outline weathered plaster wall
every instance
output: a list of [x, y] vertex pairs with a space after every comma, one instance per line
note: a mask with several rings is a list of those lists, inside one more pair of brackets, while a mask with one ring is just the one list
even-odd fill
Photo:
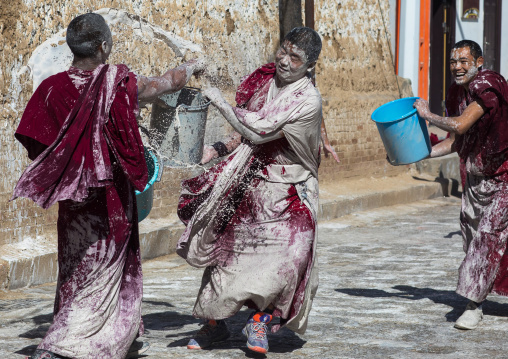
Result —
[[[32, 81], [28, 72], [23, 70], [35, 48], [67, 26], [71, 19], [78, 14], [105, 8], [121, 9], [138, 16], [168, 32], [199, 45], [203, 49], [202, 53], [187, 51], [183, 57], [178, 57], [164, 41], [136, 36], [131, 28], [122, 28], [121, 24], [113, 29], [115, 43], [110, 63], [126, 63], [134, 72], [146, 75], [160, 75], [167, 69], [193, 57], [205, 55], [210, 58], [210, 72], [219, 78], [216, 84], [226, 91], [229, 99], [233, 101], [233, 91], [240, 77], [252, 70], [260, 64], [271, 60], [278, 45], [278, 10], [276, 4], [267, 0], [246, 1], [174, 0], [145, 1], [117, 0], [62, 0], [50, 2], [38, 0], [3, 0], [0, 9], [0, 109], [0, 147], [2, 151], [0, 158], [0, 244], [20, 242], [25, 238], [54, 237], [57, 206], [46, 212], [24, 199], [8, 202], [14, 185], [28, 162], [25, 151], [12, 137], [26, 104], [32, 93]], [[211, 142], [231, 130], [228, 125], [212, 110], [206, 136]], [[166, 172], [162, 184], [157, 185], [164, 193], [176, 191], [179, 180]], [[155, 203], [161, 210], [161, 215], [167, 213], [162, 208], [167, 203], [166, 199], [157, 198]], [[193, 80], [189, 85], [200, 86], [199, 81]], [[144, 111], [145, 122], [150, 113]], [[170, 182], [164, 187], [164, 181]]]
[[[390, 43], [386, 36], [383, 18], [389, 31], [389, 1], [380, 1], [381, 8], [377, 0], [354, 1], [315, 0], [316, 18], [315, 28], [323, 38], [323, 50], [317, 66], [316, 81], [323, 97], [323, 110], [329, 136], [341, 159], [341, 164], [338, 168], [331, 159], [324, 159], [320, 169], [320, 181], [334, 181], [350, 177], [362, 177], [392, 175], [404, 171], [405, 167], [392, 167], [386, 163], [386, 154], [375, 125], [370, 118], [372, 111], [382, 104], [400, 97], [390, 55]], [[400, 81], [401, 92], [405, 98], [411, 94], [408, 82]]]
[[[0, 245], [20, 242], [27, 238], [54, 238], [57, 205], [48, 211], [43, 211], [25, 199], [8, 202], [14, 185], [28, 162], [25, 152], [12, 136], [32, 91], [32, 81], [28, 72], [23, 70], [35, 48], [64, 28], [74, 16], [81, 13], [106, 8], [121, 9], [138, 16], [168, 32], [199, 45], [204, 53], [188, 51], [180, 58], [164, 41], [138, 36], [132, 28], [119, 26], [113, 30], [115, 43], [110, 63], [127, 63], [133, 71], [145, 75], [158, 75], [188, 59], [205, 54], [210, 60], [210, 71], [215, 77], [215, 84], [225, 91], [227, 97], [233, 104], [234, 90], [241, 77], [262, 64], [273, 60], [278, 45], [279, 33], [277, 1], [261, 0], [157, 0], [153, 1], [129, 0], [58, 0], [50, 3], [42, 0], [3, 0], [0, 10], [0, 147]], [[336, 181], [344, 178], [393, 175], [405, 170], [387, 165], [384, 150], [375, 126], [370, 119], [370, 114], [377, 106], [399, 97], [380, 11], [377, 0], [315, 0], [316, 15], [316, 29], [323, 37], [323, 51], [316, 70], [317, 83], [324, 100], [324, 114], [330, 138], [341, 158], [340, 166], [324, 157], [320, 172], [321, 181]], [[193, 170], [167, 170], [162, 182], [157, 184], [152, 219], [174, 214], [179, 181]], [[231, 127], [211, 108], [204, 142], [214, 142], [229, 132]], [[388, 27], [389, 0], [381, 0], [381, 8]], [[201, 87], [201, 80], [193, 80], [189, 85]], [[149, 111], [144, 111], [144, 122], [148, 121]]]

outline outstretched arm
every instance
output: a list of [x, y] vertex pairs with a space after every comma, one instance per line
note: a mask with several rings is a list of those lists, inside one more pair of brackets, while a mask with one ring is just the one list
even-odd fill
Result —
[[168, 70], [165, 74], [159, 77], [152, 77], [138, 76], [138, 99], [140, 104], [154, 102], [157, 98], [159, 96], [166, 93], [172, 93], [178, 91], [183, 88], [190, 79], [193, 74], [198, 74], [204, 71], [206, 67], [204, 59], [200, 58], [198, 59], [193, 59], [173, 69]]
[[437, 127], [451, 133], [462, 135], [478, 120], [485, 114], [485, 111], [481, 104], [475, 101], [468, 105], [467, 107], [461, 115], [457, 117], [442, 117], [430, 112], [429, 104], [426, 100], [420, 99], [416, 99], [414, 106], [417, 110], [419, 115], [424, 119], [435, 125]]
[[227, 103], [217, 88], [207, 88], [202, 92], [217, 108], [235, 130], [242, 136], [255, 144], [261, 144], [285, 137], [283, 131], [278, 131], [268, 134], [258, 134], [248, 128], [239, 121], [234, 111], [232, 106]]
[[323, 117], [321, 124], [321, 140], [323, 144], [323, 146], [325, 157], [327, 157], [331, 154], [334, 160], [338, 163], [340, 163], [340, 160], [335, 150], [331, 145], [328, 138], [325, 123]]

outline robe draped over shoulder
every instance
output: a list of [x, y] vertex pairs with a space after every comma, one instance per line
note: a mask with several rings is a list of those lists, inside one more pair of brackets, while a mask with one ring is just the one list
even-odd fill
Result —
[[45, 208], [59, 200], [57, 228], [58, 232], [58, 279], [53, 321], [38, 348], [64, 357], [81, 359], [96, 358], [124, 359], [133, 340], [144, 331], [141, 317], [142, 277], [135, 189], [143, 190], [148, 178], [142, 143], [136, 120], [138, 109], [136, 76], [123, 65], [102, 65], [92, 72], [73, 68], [50, 77], [41, 83], [30, 100], [15, 135], [34, 161], [25, 171], [15, 189], [14, 198], [20, 196], [29, 197]]
[[274, 315], [281, 318], [280, 324], [272, 325], [272, 331], [276, 331], [283, 325], [299, 333], [305, 333], [312, 301], [318, 285], [316, 261], [317, 215], [318, 194], [317, 169], [319, 162], [319, 142], [321, 119], [321, 101], [319, 93], [307, 77], [276, 91], [274, 82], [275, 64], [267, 64], [256, 70], [243, 81], [237, 90], [235, 114], [243, 124], [259, 134], [282, 130], [287, 137], [260, 145], [243, 143], [223, 161], [201, 175], [184, 181], [178, 207], [178, 215], [187, 226], [178, 243], [177, 253], [193, 266], [206, 268], [193, 313], [197, 318], [222, 319], [232, 316], [244, 305], [262, 310], [272, 303], [275, 307]]
[[464, 162], [470, 157], [471, 163], [470, 170], [489, 176], [501, 176], [507, 180], [508, 164], [504, 163], [508, 160], [508, 86], [506, 80], [499, 74], [490, 70], [480, 70], [475, 79], [470, 82], [467, 91], [461, 86], [454, 83], [450, 88], [446, 103], [449, 116], [460, 116], [467, 106], [475, 100], [485, 109], [485, 113], [463, 136], [457, 136], [456, 143], [457, 152]]
[[[143, 147], [136, 120], [137, 102], [137, 87], [133, 74], [129, 75], [128, 68], [124, 65], [101, 65], [93, 71], [80, 94], [65, 71], [50, 77], [41, 83], [29, 102], [14, 136], [27, 148], [30, 158], [35, 159], [23, 173], [14, 190], [13, 197], [28, 197], [45, 209], [59, 201], [70, 199], [76, 201], [83, 201], [88, 195], [88, 188], [102, 187], [112, 182], [112, 162], [118, 161], [125, 173], [136, 189], [142, 191], [148, 180], [148, 176]], [[113, 155], [113, 161], [110, 157], [110, 150]]]
[[448, 116], [460, 116], [474, 100], [483, 107], [485, 113], [463, 136], [457, 136], [455, 144], [461, 160], [461, 165], [464, 169], [462, 204], [460, 219], [463, 239], [463, 248], [466, 254], [459, 270], [457, 293], [473, 301], [482, 302], [490, 292], [508, 296], [508, 254], [506, 250], [508, 235], [508, 86], [504, 78], [498, 73], [488, 70], [480, 70], [477, 76], [470, 83], [467, 90], [462, 86], [452, 83], [447, 96], [446, 105]]

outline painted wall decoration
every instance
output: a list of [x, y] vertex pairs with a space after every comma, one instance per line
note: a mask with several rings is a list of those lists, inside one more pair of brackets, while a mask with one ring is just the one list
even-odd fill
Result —
[[462, 20], [465, 21], [478, 21], [479, 17], [479, 6], [480, 0], [462, 0]]

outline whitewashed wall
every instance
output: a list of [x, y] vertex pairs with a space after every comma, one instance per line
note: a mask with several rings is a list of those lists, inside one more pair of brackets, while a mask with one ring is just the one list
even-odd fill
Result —
[[399, 44], [400, 48], [399, 53], [399, 76], [410, 79], [412, 90], [414, 94], [418, 94], [418, 73], [419, 51], [419, 37], [420, 15], [420, 0], [412, 0], [410, 1], [401, 1], [400, 32], [400, 39]]
[[463, 21], [461, 17], [462, 11], [462, 0], [456, 0], [456, 24], [455, 41], [457, 42], [465, 39], [472, 40], [476, 42], [483, 48], [484, 18], [484, 1], [480, 0], [480, 16], [478, 21]]
[[506, 78], [508, 78], [508, 2], [503, 0], [502, 10], [501, 33], [501, 53], [500, 70], [502, 75]]

